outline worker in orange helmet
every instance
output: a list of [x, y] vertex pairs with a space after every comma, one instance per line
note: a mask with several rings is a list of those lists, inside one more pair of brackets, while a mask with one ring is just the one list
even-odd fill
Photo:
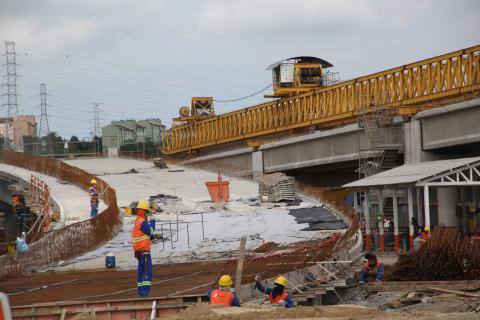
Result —
[[283, 306], [286, 308], [291, 308], [295, 306], [290, 296], [286, 291], [286, 286], [288, 285], [288, 281], [284, 276], [279, 276], [275, 279], [273, 288], [268, 288], [263, 286], [260, 281], [261, 280], [260, 275], [255, 275], [256, 288], [260, 291], [268, 295], [270, 303]]
[[210, 302], [210, 304], [216, 305], [233, 306], [240, 307], [240, 303], [238, 298], [232, 290], [231, 286], [233, 285], [233, 281], [230, 275], [226, 274], [220, 277], [218, 282], [219, 286], [219, 289], [209, 290], [207, 295]]
[[99, 201], [98, 195], [96, 189], [97, 182], [96, 179], [92, 178], [90, 182], [89, 194], [90, 198], [91, 217], [95, 217], [98, 213], [98, 209]]
[[150, 206], [147, 200], [140, 200], [137, 205], [137, 217], [131, 234], [132, 238], [132, 243], [135, 255], [138, 261], [137, 276], [137, 282], [138, 294], [141, 296], [147, 296], [150, 292], [151, 283], [153, 275], [152, 270], [152, 262], [150, 253], [151, 249], [151, 238], [155, 235], [153, 235], [155, 228], [155, 220], [151, 218], [149, 222], [146, 217], [150, 210]]

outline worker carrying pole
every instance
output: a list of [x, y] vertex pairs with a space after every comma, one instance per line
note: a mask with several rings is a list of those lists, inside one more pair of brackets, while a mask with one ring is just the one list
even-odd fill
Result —
[[230, 275], [226, 274], [220, 277], [218, 282], [219, 286], [219, 289], [209, 290], [207, 295], [210, 302], [210, 304], [216, 305], [233, 306], [240, 307], [240, 303], [238, 298], [232, 289], [233, 281]]
[[285, 306], [285, 308], [290, 308], [295, 307], [290, 295], [286, 291], [286, 286], [288, 285], [288, 281], [285, 277], [281, 276], [277, 277], [274, 283], [273, 288], [268, 288], [263, 286], [260, 281], [261, 280], [260, 275], [255, 275], [256, 288], [260, 291], [268, 295], [270, 303], [273, 304]]
[[132, 241], [135, 257], [138, 261], [137, 276], [137, 287], [139, 296], [148, 296], [150, 289], [153, 275], [152, 272], [152, 262], [150, 253], [151, 249], [151, 238], [154, 237], [155, 223], [154, 219], [146, 219], [150, 211], [150, 206], [147, 200], [140, 200], [137, 205], [137, 216], [132, 233]]
[[96, 179], [92, 178], [90, 182], [89, 194], [90, 198], [91, 217], [95, 217], [98, 213], [98, 209], [99, 201], [98, 195], [96, 189], [97, 182]]

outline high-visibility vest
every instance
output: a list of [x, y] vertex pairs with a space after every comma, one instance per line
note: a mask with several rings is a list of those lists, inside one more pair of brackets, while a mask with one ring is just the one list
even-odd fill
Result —
[[142, 217], [137, 216], [134, 227], [132, 230], [132, 244], [135, 251], [145, 251], [150, 252], [151, 246], [150, 236], [146, 234], [141, 230], [141, 225], [146, 220]]
[[216, 305], [220, 305], [231, 306], [232, 302], [234, 298], [234, 294], [231, 292], [218, 290], [214, 290], [211, 292], [210, 299], [210, 304]]
[[[381, 263], [378, 259], [377, 262], [375, 266], [371, 271], [375, 271], [373, 272], [377, 273], [381, 264]], [[368, 262], [365, 262], [364, 267], [365, 271], [366, 270], [370, 269], [370, 266]]]
[[281, 295], [277, 295], [274, 299], [273, 296], [273, 289], [272, 291], [269, 295], [269, 297], [270, 303], [274, 304], [282, 300], [285, 300], [287, 297], [288, 295], [284, 290]]

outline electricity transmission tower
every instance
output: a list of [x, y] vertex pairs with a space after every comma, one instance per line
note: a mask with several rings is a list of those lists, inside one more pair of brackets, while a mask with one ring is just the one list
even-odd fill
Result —
[[93, 122], [93, 126], [91, 129], [91, 140], [94, 146], [95, 153], [99, 153], [100, 144], [99, 142], [99, 138], [101, 134], [101, 130], [100, 123], [103, 119], [100, 118], [100, 113], [104, 111], [99, 107], [100, 103], [93, 103], [93, 119], [90, 120]]
[[38, 135], [40, 138], [46, 136], [50, 133], [48, 120], [47, 109], [47, 100], [46, 85], [42, 83], [40, 86], [41, 113], [40, 118], [39, 134]]
[[[48, 120], [47, 107], [47, 99], [46, 84], [41, 83], [40, 86], [40, 103], [41, 111], [40, 120], [40, 124], [38, 132], [38, 138], [40, 141], [43, 137], [42, 146], [46, 148], [45, 152], [49, 154], [54, 152], [52, 141], [49, 133], [50, 133]], [[36, 150], [33, 151], [36, 153]]]
[[[7, 102], [1, 105], [7, 107], [7, 120], [6, 127], [4, 133], [4, 149], [6, 149], [9, 144], [8, 141], [11, 135], [13, 138], [13, 143], [15, 143], [15, 130], [11, 126], [12, 119], [14, 116], [18, 116], [17, 89], [17, 77], [16, 68], [17, 64], [16, 61], [15, 42], [11, 41], [5, 41], [6, 72], [6, 82], [1, 86], [6, 88], [6, 93], [1, 95], [7, 97]], [[8, 134], [10, 129], [13, 130], [13, 135]]]

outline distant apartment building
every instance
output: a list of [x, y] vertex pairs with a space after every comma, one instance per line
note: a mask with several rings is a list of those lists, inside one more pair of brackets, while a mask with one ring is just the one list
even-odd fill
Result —
[[0, 118], [0, 136], [7, 140], [9, 145], [14, 149], [18, 151], [23, 151], [23, 138], [26, 136], [36, 136], [37, 126], [35, 116], [31, 115], [23, 115], [19, 116], [15, 116], [10, 118]]
[[116, 157], [121, 146], [130, 144], [134, 144], [150, 142], [157, 144], [161, 142], [161, 135], [165, 128], [160, 119], [147, 119], [145, 120], [127, 120], [113, 121], [108, 125], [102, 128], [102, 143], [104, 150], [108, 155], [110, 157]]

